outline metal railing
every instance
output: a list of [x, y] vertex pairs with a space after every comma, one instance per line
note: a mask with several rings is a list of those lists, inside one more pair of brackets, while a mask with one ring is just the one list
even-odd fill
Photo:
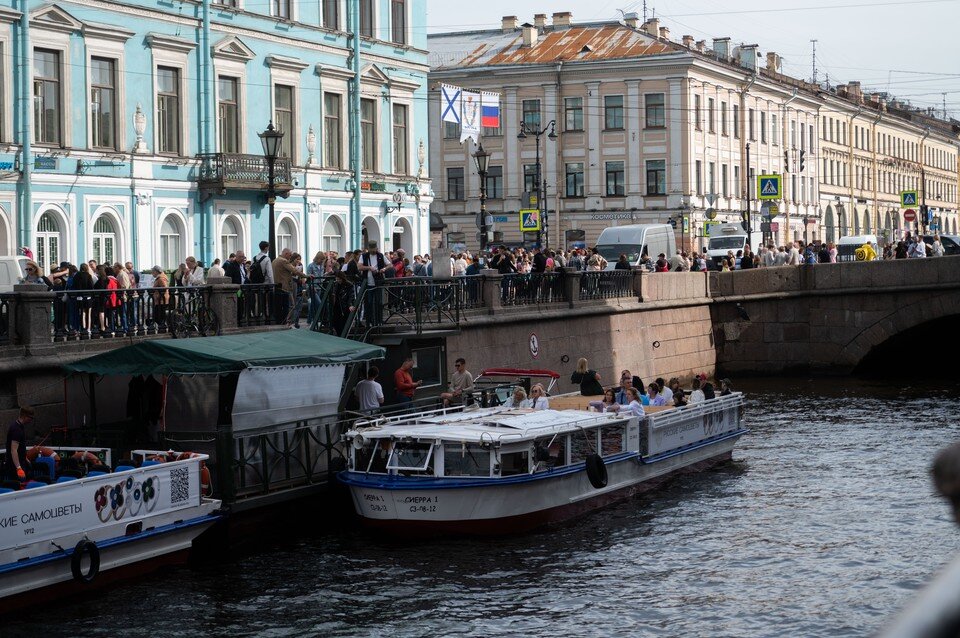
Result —
[[237, 294], [237, 326], [242, 327], [251, 327], [273, 325], [282, 322], [282, 318], [277, 317], [276, 298], [277, 285], [272, 284], [246, 284], [241, 286]]
[[420, 334], [426, 326], [458, 325], [462, 308], [463, 282], [455, 280], [435, 280], [423, 277], [405, 277], [381, 281], [375, 286], [368, 286], [365, 282], [354, 295], [354, 309], [347, 318], [340, 334], [362, 339], [371, 332], [382, 332], [386, 330], [407, 330]]
[[11, 293], [0, 294], [0, 345], [8, 344], [10, 340], [12, 315], [10, 312], [10, 302], [15, 296]]
[[580, 300], [638, 297], [634, 287], [634, 278], [640, 274], [630, 270], [612, 270], [610, 271], [588, 271], [580, 274], [580, 291], [579, 296]]
[[500, 296], [501, 304], [505, 306], [518, 306], [557, 303], [567, 301], [563, 289], [563, 273], [555, 272], [541, 273], [513, 274], [503, 275], [500, 284]]
[[[214, 153], [197, 155], [200, 162], [198, 177], [198, 182], [201, 187], [211, 187], [215, 188], [231, 186], [259, 189], [267, 187], [269, 179], [269, 169], [266, 159], [261, 155]], [[274, 178], [275, 188], [279, 191], [289, 191], [292, 183], [291, 159], [279, 157], [274, 162]]]
[[484, 275], [468, 275], [455, 278], [461, 283], [460, 294], [460, 307], [465, 310], [481, 308], [484, 307], [483, 294], [483, 286], [486, 279]]

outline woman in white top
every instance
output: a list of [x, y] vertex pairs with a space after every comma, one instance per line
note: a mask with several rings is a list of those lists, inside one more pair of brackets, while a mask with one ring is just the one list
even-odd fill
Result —
[[643, 407], [640, 401], [640, 396], [639, 391], [635, 388], [631, 387], [626, 389], [627, 398], [630, 399], [630, 404], [620, 411], [621, 414], [629, 414], [632, 416], [643, 416], [644, 412]]
[[526, 393], [523, 387], [518, 386], [504, 404], [504, 407], [511, 408], [531, 408], [531, 402], [527, 397]]
[[541, 384], [536, 384], [531, 388], [530, 399], [532, 404], [531, 407], [536, 410], [549, 409], [549, 404], [545, 390]]
[[705, 401], [705, 396], [701, 388], [701, 380], [699, 375], [692, 380], [692, 389], [690, 394], [689, 403], [694, 404]]

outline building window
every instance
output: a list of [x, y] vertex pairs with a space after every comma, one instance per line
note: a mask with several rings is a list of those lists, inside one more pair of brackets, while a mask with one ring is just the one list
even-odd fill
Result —
[[293, 159], [293, 152], [296, 136], [294, 128], [294, 87], [285, 85], [275, 85], [274, 124], [277, 130], [284, 133], [280, 146], [279, 156]]
[[116, 130], [116, 87], [115, 60], [93, 57], [90, 64], [91, 84], [91, 110], [90, 114], [91, 130], [91, 140], [93, 148], [117, 149]]
[[646, 170], [647, 196], [655, 196], [666, 195], [665, 160], [646, 160]]
[[754, 112], [754, 109], [748, 109], [748, 120], [747, 124], [748, 128], [748, 138], [751, 142], [756, 140], [755, 133]]
[[540, 99], [522, 100], [522, 120], [527, 130], [540, 130], [541, 123], [540, 104]]
[[109, 217], [105, 215], [101, 215], [94, 224], [94, 229], [92, 245], [92, 258], [101, 264], [112, 264], [116, 262], [116, 233], [113, 225]]
[[52, 144], [59, 145], [61, 141], [61, 124], [62, 110], [61, 105], [60, 54], [54, 51], [34, 49], [34, 142], [42, 144]]
[[485, 196], [489, 199], [503, 199], [503, 166], [489, 166], [486, 176], [485, 183]]
[[739, 139], [740, 137], [740, 122], [739, 105], [735, 104], [732, 107], [732, 116], [733, 120], [732, 124], [733, 130], [733, 134], [734, 138]]
[[734, 195], [738, 197], [742, 197], [742, 186], [740, 182], [740, 168], [738, 165], [734, 165], [733, 179], [734, 185]]
[[158, 88], [157, 101], [158, 108], [157, 119], [157, 153], [176, 154], [181, 154], [181, 118], [180, 95], [180, 73], [179, 69], [167, 67], [157, 67], [157, 84]]
[[406, 0], [391, 0], [391, 41], [398, 44], [406, 44]]
[[291, 18], [291, 0], [272, 0], [273, 16], [278, 18], [289, 19]]
[[791, 119], [790, 126], [790, 140], [791, 148], [796, 149], [797, 145], [796, 132], [796, 121]]
[[393, 169], [394, 174], [403, 175], [408, 174], [407, 113], [407, 106], [396, 104], [393, 107], [393, 147], [394, 155], [393, 160], [394, 164]]
[[361, 126], [362, 162], [362, 170], [371, 171], [375, 171], [377, 166], [376, 159], [377, 140], [376, 137], [375, 116], [376, 110], [374, 100], [368, 99], [361, 99], [361, 110], [360, 114]]
[[341, 95], [333, 93], [324, 93], [324, 165], [330, 168], [341, 168]]
[[729, 181], [728, 164], [721, 164], [721, 193], [724, 198], [729, 197]]
[[218, 81], [219, 100], [218, 105], [218, 114], [220, 133], [220, 153], [240, 153], [240, 148], [239, 144], [240, 138], [238, 87], [238, 79], [229, 77], [219, 76]]
[[330, 29], [335, 30], [339, 29], [339, 4], [340, 0], [323, 0], [323, 26]]
[[760, 110], [759, 115], [759, 126], [761, 138], [761, 143], [766, 144], [767, 142], [766, 116], [766, 113]]
[[213, 4], [221, 6], [226, 7], [236, 8], [237, 4], [237, 0], [215, 0]]
[[708, 189], [707, 194], [712, 196], [716, 194], [716, 174], [715, 169], [716, 165], [713, 161], [708, 163], [707, 183]]
[[571, 97], [564, 99], [565, 117], [565, 131], [583, 131], [583, 101], [582, 97]]
[[699, 196], [703, 195], [702, 168], [702, 161], [698, 159], [695, 163], [695, 194]]
[[[221, 259], [225, 260], [232, 254], [243, 248], [243, 243], [241, 242], [240, 233], [236, 220], [232, 217], [228, 217], [223, 221], [220, 238], [221, 242]], [[278, 241], [278, 245], [283, 245]]]
[[711, 133], [715, 133], [715, 100], [712, 98], [708, 98], [708, 108], [707, 112], [708, 122], [708, 131]]
[[276, 240], [279, 251], [286, 249], [296, 252], [299, 250], [296, 239], [297, 239], [296, 229], [290, 218], [284, 218], [278, 225], [276, 231]]
[[770, 118], [771, 124], [770, 128], [771, 144], [774, 146], [779, 146], [780, 132], [777, 125], [777, 115], [771, 114]]
[[447, 168], [447, 199], [461, 201], [464, 199], [464, 169], [461, 167], [457, 168]]
[[328, 251], [335, 251], [341, 255], [343, 248], [343, 232], [342, 225], [336, 217], [332, 216], [327, 219], [323, 229], [323, 250]]
[[443, 135], [444, 139], [459, 139], [461, 130], [460, 124], [455, 122], [444, 121], [443, 124]]
[[360, 0], [360, 34], [362, 37], [373, 38], [373, 26], [374, 0]]
[[645, 95], [645, 112], [646, 128], [661, 128], [665, 127], [665, 107], [664, 94], [658, 93], [656, 94], [649, 94]]
[[624, 196], [625, 192], [624, 165], [624, 161], [614, 161], [610, 162], [606, 162], [606, 196]]
[[624, 104], [622, 95], [613, 95], [604, 97], [605, 121], [605, 129], [610, 130], [622, 130], [624, 127]]
[[799, 135], [800, 149], [804, 151], [806, 147], [805, 138], [805, 124], [800, 122], [799, 127]]
[[565, 193], [566, 197], [575, 198], [583, 197], [584, 187], [584, 182], [583, 163], [566, 163], [566, 186]]
[[698, 130], [702, 130], [701, 109], [701, 98], [699, 94], [695, 94], [694, 97], [694, 118], [695, 128]]
[[168, 215], [161, 224], [160, 233], [160, 243], [159, 247], [161, 267], [167, 270], [175, 270], [185, 257], [181, 248], [182, 246], [180, 226], [178, 221], [173, 215]]
[[720, 110], [721, 124], [721, 134], [727, 137], [728, 133], [727, 110], [727, 102], [722, 101]]
[[37, 251], [35, 260], [43, 271], [60, 263], [61, 259], [59, 249], [61, 242], [61, 231], [55, 217], [49, 213], [45, 213], [41, 218], [37, 227], [36, 240]]
[[[524, 167], [524, 192], [529, 193], [535, 193], [537, 190], [537, 168], [536, 164], [526, 164]], [[527, 202], [524, 202], [522, 207], [526, 207]]]

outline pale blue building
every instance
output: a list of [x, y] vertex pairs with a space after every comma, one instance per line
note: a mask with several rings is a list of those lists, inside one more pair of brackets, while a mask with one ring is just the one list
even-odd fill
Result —
[[432, 197], [424, 148], [427, 138], [426, 0], [360, 0], [360, 109], [362, 174], [359, 210], [352, 203], [351, 142], [352, 38], [348, 30], [348, 0], [189, 0], [73, 1], [0, 0], [0, 255], [28, 245], [44, 268], [61, 261], [133, 261], [138, 268], [174, 268], [190, 254], [207, 263], [242, 248], [250, 256], [267, 236], [266, 166], [259, 136], [271, 120], [285, 135], [276, 169], [278, 196], [275, 207], [278, 248], [289, 247], [309, 260], [318, 249], [344, 251], [375, 239], [384, 250], [404, 248], [409, 256], [429, 250], [429, 207]]

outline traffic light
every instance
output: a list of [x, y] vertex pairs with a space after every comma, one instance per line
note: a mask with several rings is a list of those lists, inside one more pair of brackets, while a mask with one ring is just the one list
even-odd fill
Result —
[[798, 172], [802, 172], [804, 171], [804, 167], [805, 161], [804, 163], [805, 151], [800, 149], [799, 154], [799, 163]]
[[784, 173], [790, 172], [789, 171], [789, 152], [788, 150], [784, 150]]

